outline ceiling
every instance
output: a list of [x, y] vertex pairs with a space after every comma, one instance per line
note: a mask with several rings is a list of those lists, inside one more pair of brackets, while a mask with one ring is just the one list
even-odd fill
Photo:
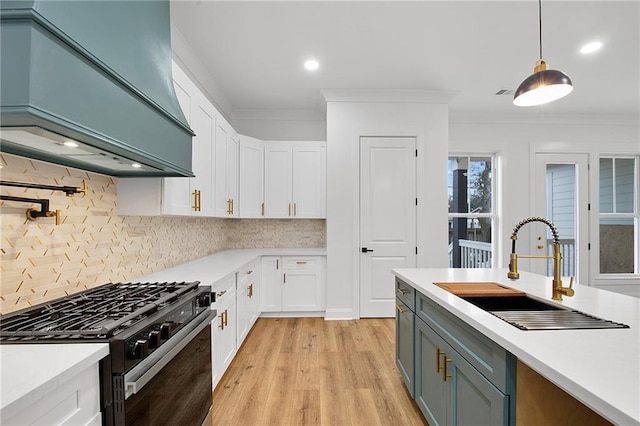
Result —
[[[495, 95], [501, 89], [513, 90], [531, 73], [539, 55], [538, 4], [535, 0], [487, 1], [314, 1], [191, 1], [171, 0], [171, 11], [174, 30], [178, 30], [201, 64], [199, 82], [209, 81], [218, 88], [215, 97], [224, 98], [224, 112], [230, 117], [248, 111], [322, 111], [324, 107], [323, 89], [396, 89], [451, 90], [459, 92], [450, 103], [451, 114], [479, 113], [513, 117], [532, 115], [622, 117], [636, 119], [640, 114], [640, 1], [563, 1], [547, 0], [542, 3], [543, 37], [543, 56], [550, 68], [564, 71], [573, 81], [574, 91], [567, 97], [545, 106], [522, 108], [512, 106], [512, 95]], [[602, 40], [603, 48], [590, 56], [579, 53], [581, 45], [593, 40]], [[316, 72], [305, 71], [302, 63], [311, 56], [321, 63]]]

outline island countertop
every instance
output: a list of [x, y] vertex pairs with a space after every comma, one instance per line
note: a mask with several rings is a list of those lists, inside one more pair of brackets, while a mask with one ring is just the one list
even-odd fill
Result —
[[[519, 281], [507, 279], [507, 269], [397, 269], [393, 270], [393, 274], [504, 348], [541, 375], [608, 420], [618, 425], [640, 425], [640, 299], [586, 286], [574, 285], [575, 297], [564, 297], [562, 302], [551, 301], [551, 278], [522, 271]], [[517, 289], [559, 305], [575, 309], [605, 319], [627, 324], [631, 328], [619, 329], [572, 330], [521, 330], [433, 284], [436, 282], [495, 282]]]

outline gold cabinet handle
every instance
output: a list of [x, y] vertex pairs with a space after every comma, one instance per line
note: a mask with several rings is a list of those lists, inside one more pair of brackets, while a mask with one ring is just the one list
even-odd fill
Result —
[[231, 213], [233, 216], [234, 212], [234, 199], [231, 199]]
[[192, 207], [194, 211], [198, 211], [198, 194], [197, 196], [198, 191], [196, 190], [194, 190], [192, 194], [194, 197], [194, 203]]
[[201, 211], [201, 190], [198, 190], [198, 211]]
[[253, 270], [250, 270], [246, 271], [246, 274], [249, 275], [253, 273]]
[[227, 291], [228, 290], [224, 290], [222, 291], [217, 293], [216, 296], [218, 297], [222, 297]]
[[251, 298], [253, 297], [253, 284], [252, 282], [248, 288], [248, 297]]
[[289, 203], [288, 206], [288, 216], [291, 216], [291, 203]]
[[297, 203], [294, 203], [294, 207], [293, 211], [294, 211], [293, 215], [296, 216], [297, 214]]
[[227, 326], [228, 326], [228, 311], [229, 310], [225, 309], [224, 314], [224, 325]]
[[436, 371], [437, 373], [441, 371], [440, 358], [441, 355], [444, 355], [444, 353], [439, 350], [441, 349], [437, 348], [436, 349]]
[[545, 247], [542, 245], [537, 245], [537, 249], [542, 249]]
[[398, 310], [401, 314], [404, 314], [406, 311], [402, 308], [400, 304], [396, 303], [396, 306]]
[[264, 202], [262, 203], [261, 204], [261, 215], [264, 216], [265, 214], [265, 206]]
[[405, 289], [401, 288], [398, 288], [398, 291], [403, 295], [405, 295], [409, 293], [409, 291]]
[[452, 376], [449, 374], [447, 374], [447, 363], [451, 361], [451, 359], [446, 357], [446, 356], [443, 352], [443, 368], [442, 377], [443, 381], [447, 382], [447, 378], [449, 378]]
[[224, 312], [222, 312], [218, 317], [220, 320], [220, 325], [219, 323], [218, 328], [220, 328], [222, 331], [224, 328]]

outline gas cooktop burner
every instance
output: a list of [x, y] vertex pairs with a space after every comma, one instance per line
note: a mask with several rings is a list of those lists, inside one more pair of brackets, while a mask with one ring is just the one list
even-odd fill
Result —
[[175, 282], [171, 283], [125, 283], [107, 284], [3, 316], [0, 323], [0, 341], [8, 342], [12, 340], [73, 339], [105, 339], [111, 337], [120, 330], [130, 327], [139, 321], [171, 304], [184, 294], [197, 290], [199, 282]]

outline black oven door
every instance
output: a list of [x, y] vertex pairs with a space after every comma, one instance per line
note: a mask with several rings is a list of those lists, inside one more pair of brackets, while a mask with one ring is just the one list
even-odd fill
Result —
[[200, 315], [176, 334], [162, 347], [163, 353], [155, 353], [125, 374], [114, 376], [114, 402], [120, 400], [121, 404], [115, 403], [114, 417], [116, 425], [136, 426], [141, 425], [187, 425], [201, 426], [212, 405], [211, 321], [215, 316], [215, 311], [206, 311], [206, 314]]

